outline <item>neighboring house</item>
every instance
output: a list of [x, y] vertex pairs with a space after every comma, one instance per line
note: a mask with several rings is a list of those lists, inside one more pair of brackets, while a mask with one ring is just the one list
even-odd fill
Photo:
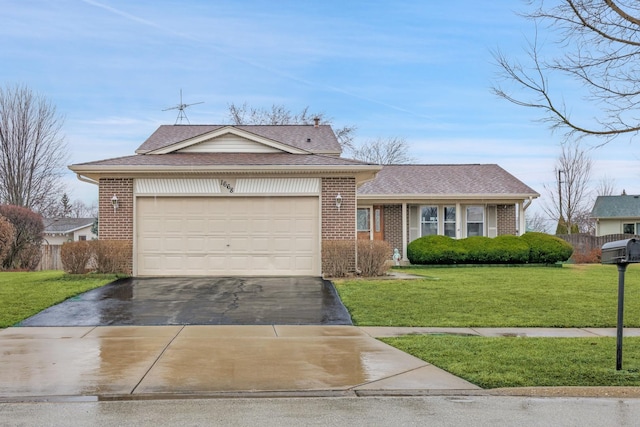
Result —
[[131, 272], [137, 276], [183, 275], [321, 275], [323, 270], [322, 243], [328, 240], [345, 240], [354, 242], [350, 263], [355, 270], [356, 238], [383, 239], [406, 254], [406, 243], [422, 235], [435, 233], [455, 236], [517, 234], [524, 231], [524, 210], [539, 194], [496, 165], [434, 165], [380, 166], [340, 157], [341, 148], [330, 126], [316, 124], [279, 126], [173, 125], [160, 126], [136, 151], [136, 155], [72, 165], [79, 178], [99, 185], [100, 239], [128, 240], [131, 250]]
[[613, 234], [640, 234], [640, 196], [636, 195], [620, 195], [616, 196], [598, 196], [595, 202], [590, 216], [596, 220], [596, 236], [603, 236]]
[[91, 231], [95, 218], [50, 218], [43, 220], [45, 224], [43, 245], [61, 245], [66, 242], [97, 239], [97, 236]]

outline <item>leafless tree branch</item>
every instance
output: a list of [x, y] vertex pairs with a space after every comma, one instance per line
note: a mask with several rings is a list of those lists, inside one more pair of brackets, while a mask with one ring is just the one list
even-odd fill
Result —
[[43, 214], [59, 201], [62, 191], [61, 174], [67, 158], [67, 150], [61, 131], [63, 120], [57, 113], [55, 107], [46, 99], [33, 93], [30, 89], [24, 86], [0, 88], [0, 203], [26, 207]]
[[[637, 65], [640, 59], [640, 3], [634, 0], [560, 0], [549, 6], [542, 0], [529, 2], [538, 4], [534, 11], [523, 16], [534, 22], [537, 29], [544, 24], [551, 34], [556, 34], [561, 53], [546, 60], [542, 60], [542, 48], [537, 43], [537, 38], [527, 49], [530, 61], [526, 67], [517, 61], [512, 61], [499, 51], [494, 53], [500, 73], [499, 81], [515, 86], [514, 92], [508, 91], [499, 83], [492, 88], [493, 93], [517, 105], [538, 109], [543, 112], [542, 121], [547, 122], [553, 130], [563, 129], [568, 140], [590, 135], [603, 138], [605, 144], [617, 136], [625, 134], [634, 135], [640, 131], [640, 119], [636, 112], [640, 103], [640, 69]], [[595, 117], [572, 117], [565, 106], [561, 89], [550, 89], [549, 80], [559, 81], [567, 77], [581, 83], [586, 91], [582, 101], [596, 110]]]

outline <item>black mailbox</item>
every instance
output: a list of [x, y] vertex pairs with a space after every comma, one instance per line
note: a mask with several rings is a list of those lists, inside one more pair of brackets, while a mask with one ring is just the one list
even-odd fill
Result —
[[603, 264], [617, 264], [640, 263], [640, 241], [634, 238], [605, 243], [602, 247], [601, 262]]

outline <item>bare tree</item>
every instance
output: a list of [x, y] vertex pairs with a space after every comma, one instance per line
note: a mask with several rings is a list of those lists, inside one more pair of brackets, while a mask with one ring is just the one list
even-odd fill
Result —
[[617, 194], [616, 185], [616, 180], [608, 175], [605, 175], [599, 179], [596, 189], [596, 196], [611, 196]]
[[352, 158], [370, 163], [374, 163], [384, 165], [410, 163], [416, 160], [408, 154], [409, 150], [409, 146], [404, 138], [394, 137], [387, 138], [378, 138], [365, 143], [350, 150], [350, 152]]
[[[499, 85], [493, 86], [493, 93], [517, 105], [539, 109], [545, 113], [542, 120], [549, 123], [552, 129], [561, 129], [569, 136], [579, 137], [591, 135], [603, 138], [605, 143], [622, 134], [636, 135], [640, 129], [640, 119], [635, 111], [640, 103], [640, 72], [637, 66], [640, 56], [640, 8], [636, 0], [559, 0], [549, 5], [542, 0], [530, 0], [530, 4], [538, 3], [534, 11], [523, 16], [535, 23], [536, 29], [545, 25], [557, 38], [561, 53], [544, 60], [542, 47], [536, 41], [530, 42], [528, 51], [530, 63], [526, 64], [511, 60], [499, 51], [494, 54], [504, 82], [514, 85], [517, 90], [524, 90], [528, 95], [516, 95]], [[596, 109], [595, 117], [572, 117], [571, 110], [564, 102], [563, 94], [555, 91], [561, 84], [554, 86], [550, 83], [567, 77], [581, 83], [586, 91], [581, 102]]]
[[537, 232], [548, 233], [549, 229], [549, 221], [543, 214], [539, 212], [531, 213], [527, 210], [526, 215], [526, 231], [532, 231]]
[[98, 214], [98, 208], [95, 202], [89, 205], [80, 200], [76, 199], [71, 205], [70, 216], [73, 218], [96, 218]]
[[[374, 139], [359, 145], [354, 142], [356, 126], [345, 126], [333, 130], [345, 154], [354, 159], [377, 164], [396, 164], [413, 162], [414, 158], [408, 154], [409, 146], [404, 138], [394, 137]], [[323, 113], [310, 114], [307, 106], [298, 113], [293, 113], [284, 106], [275, 104], [268, 108], [253, 108], [244, 103], [239, 106], [232, 103], [228, 105], [228, 119], [232, 123], [238, 125], [280, 125], [297, 124], [310, 125], [315, 123], [315, 119], [319, 119], [321, 124], [331, 124], [332, 120]]]
[[[323, 124], [331, 124], [332, 120], [322, 112], [313, 114], [309, 113], [309, 107], [305, 107], [298, 113], [293, 113], [283, 105], [274, 104], [269, 108], [257, 108], [251, 107], [244, 103], [240, 106], [233, 103], [228, 105], [228, 118], [230, 122], [236, 125], [291, 125], [295, 124], [308, 125], [314, 124], [316, 117]], [[334, 130], [337, 138], [343, 149], [348, 149], [353, 147], [353, 140], [356, 128], [355, 126], [344, 126]]]
[[[566, 225], [568, 233], [582, 230], [589, 227], [584, 223], [584, 218], [588, 218], [591, 210], [591, 193], [589, 185], [592, 169], [592, 161], [587, 152], [581, 147], [579, 142], [569, 142], [562, 145], [562, 150], [557, 162], [554, 172], [555, 176], [555, 186], [544, 185], [552, 204], [543, 204], [543, 209], [548, 217], [558, 221], [559, 226]], [[565, 233], [559, 231], [559, 235]]]
[[61, 174], [67, 158], [67, 151], [61, 131], [63, 120], [56, 112], [56, 108], [45, 98], [34, 93], [25, 86], [0, 88], [0, 203], [22, 206], [44, 214], [59, 202], [62, 189]]

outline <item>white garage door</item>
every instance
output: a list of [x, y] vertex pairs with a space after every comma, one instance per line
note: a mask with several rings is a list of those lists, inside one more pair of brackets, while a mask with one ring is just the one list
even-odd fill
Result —
[[177, 275], [320, 275], [319, 238], [319, 197], [138, 197], [136, 207], [137, 263], [137, 274], [142, 276]]

